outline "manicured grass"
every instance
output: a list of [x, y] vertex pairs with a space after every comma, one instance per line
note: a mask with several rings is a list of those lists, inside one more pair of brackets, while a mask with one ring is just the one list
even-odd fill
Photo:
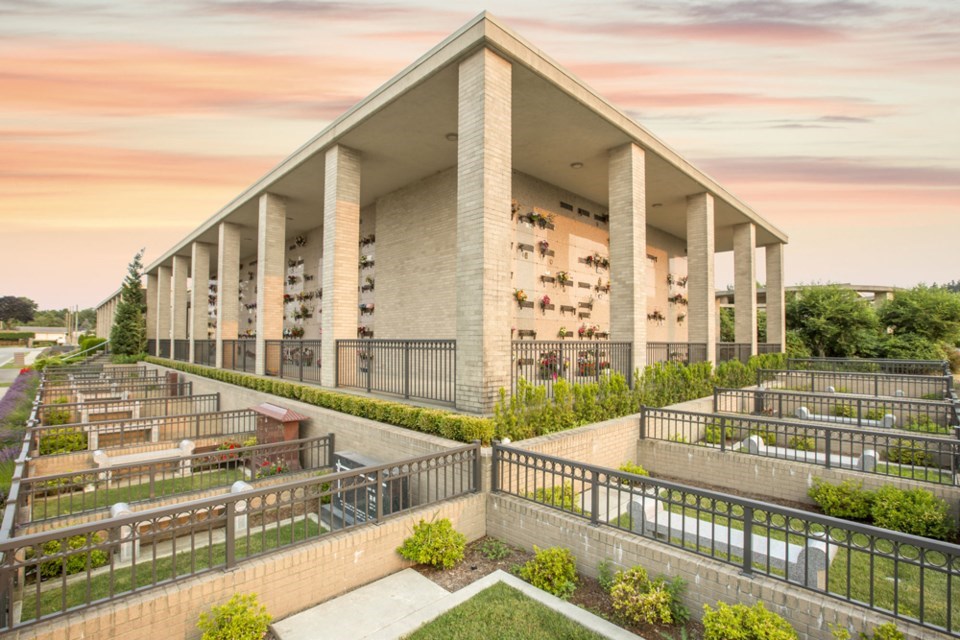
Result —
[[507, 585], [499, 583], [484, 590], [469, 600], [454, 608], [407, 636], [407, 640], [553, 640], [559, 638], [567, 640], [600, 640], [603, 636], [595, 633]]
[[903, 466], [895, 464], [878, 463], [876, 469], [877, 474], [897, 476], [905, 478], [941, 484], [952, 484], [951, 473], [932, 468]]
[[[62, 515], [86, 512], [108, 507], [118, 502], [136, 503], [151, 500], [149, 482], [103, 488], [93, 492], [76, 491], [34, 500], [31, 518], [35, 521], [52, 518]], [[190, 475], [155, 482], [153, 486], [153, 500], [174, 495], [227, 486], [238, 480], [244, 480], [245, 476], [242, 468], [221, 469], [209, 472], [195, 472]]]
[[[39, 599], [40, 615], [49, 615], [66, 609], [82, 606], [108, 597], [112, 594], [122, 594], [160, 582], [185, 577], [213, 568], [225, 566], [226, 546], [224, 542], [197, 549], [194, 553], [181, 549], [177, 555], [175, 565], [172, 557], [160, 558], [155, 564], [149, 561], [149, 551], [142, 551], [135, 572], [130, 566], [110, 571], [109, 567], [104, 567], [88, 581], [81, 579], [67, 585], [65, 595], [62, 587], [48, 589], [42, 592]], [[249, 537], [239, 537], [236, 543], [236, 559], [240, 559], [318, 536], [327, 530], [312, 521], [302, 519], [295, 523], [285, 525], [269, 530], [251, 529]], [[35, 583], [29, 583], [24, 587], [23, 610], [22, 619], [26, 621], [37, 617], [37, 596]], [[197, 533], [198, 544], [203, 540], [203, 534]], [[59, 584], [62, 578], [55, 578], [51, 581]]]

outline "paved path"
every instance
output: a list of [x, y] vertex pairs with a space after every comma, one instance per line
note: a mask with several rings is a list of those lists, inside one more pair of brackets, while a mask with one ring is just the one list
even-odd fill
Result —
[[424, 624], [496, 583], [501, 581], [606, 638], [614, 640], [644, 640], [639, 637], [588, 612], [538, 589], [503, 571], [497, 571], [452, 594], [412, 569], [406, 569], [322, 604], [274, 623], [272, 629], [280, 640], [315, 640], [319, 638], [349, 638], [353, 640], [397, 640], [411, 633]]

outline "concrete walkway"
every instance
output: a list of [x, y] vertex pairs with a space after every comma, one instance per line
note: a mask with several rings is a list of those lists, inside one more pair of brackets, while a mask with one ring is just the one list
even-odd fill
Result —
[[349, 638], [353, 640], [397, 640], [410, 634], [424, 624], [451, 609], [498, 582], [503, 582], [604, 637], [614, 640], [644, 640], [639, 637], [578, 607], [553, 596], [503, 571], [496, 571], [454, 593], [449, 592], [412, 569], [406, 569], [322, 604], [274, 623], [273, 631], [280, 640], [314, 640], [318, 638]]

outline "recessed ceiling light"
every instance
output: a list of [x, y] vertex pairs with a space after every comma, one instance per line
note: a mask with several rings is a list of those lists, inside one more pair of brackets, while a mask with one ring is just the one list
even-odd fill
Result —
[[582, 162], [574, 162], [569, 165], [573, 169], [579, 169], [583, 167], [584, 166]]
[[458, 140], [458, 134], [453, 132], [446, 134], [445, 139], [452, 142]]

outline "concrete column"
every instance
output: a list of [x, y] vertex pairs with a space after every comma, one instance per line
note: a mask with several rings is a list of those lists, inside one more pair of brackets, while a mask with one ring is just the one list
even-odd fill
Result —
[[187, 304], [188, 300], [187, 283], [190, 268], [189, 259], [185, 256], [173, 256], [170, 305], [171, 323], [170, 346], [171, 359], [175, 354], [175, 340], [187, 339]]
[[194, 242], [191, 247], [191, 275], [192, 283], [191, 298], [190, 349], [189, 356], [190, 362], [195, 362], [196, 353], [195, 344], [196, 340], [208, 340], [208, 304], [211, 245], [204, 243]]
[[171, 333], [171, 281], [172, 269], [168, 266], [160, 266], [157, 270], [157, 317], [156, 334], [159, 354], [159, 345], [161, 341], [169, 341]]
[[218, 255], [218, 288], [216, 310], [216, 368], [229, 368], [232, 364], [233, 353], [228, 354], [228, 361], [225, 367], [223, 345], [223, 340], [236, 340], [238, 336], [239, 312], [239, 270], [240, 248], [240, 226], [222, 221], [219, 226]]
[[494, 407], [500, 387], [509, 387], [511, 346], [511, 252], [512, 226], [510, 220], [512, 185], [512, 65], [486, 47], [459, 64], [457, 233], [457, 325], [456, 404], [459, 409], [472, 412], [489, 412]]
[[786, 345], [785, 313], [783, 243], [776, 243], [766, 246], [765, 250], [766, 256], [766, 309], [767, 343], [780, 344], [780, 352], [785, 352]]
[[734, 226], [733, 233], [734, 254], [735, 316], [735, 342], [751, 345], [750, 355], [755, 355], [757, 351], [757, 305], [755, 248], [756, 244], [756, 226], [749, 222]]
[[[336, 340], [357, 338], [359, 236], [361, 157], [357, 151], [341, 146], [335, 146], [327, 150], [325, 160], [323, 220], [322, 282], [323, 302], [321, 345], [321, 385], [329, 387], [336, 387]], [[356, 365], [352, 362], [343, 365]]]
[[632, 343], [632, 356], [631, 369], [642, 372], [646, 363], [646, 219], [645, 196], [645, 152], [633, 142], [609, 151], [609, 185], [608, 189], [610, 224], [610, 264], [611, 286], [610, 311], [612, 340]]
[[279, 351], [269, 355], [275, 362], [267, 362], [266, 340], [282, 340], [284, 308], [283, 300], [285, 279], [285, 233], [286, 211], [285, 203], [280, 197], [270, 193], [263, 193], [259, 200], [257, 284], [256, 360], [255, 373], [261, 376], [268, 372], [275, 375], [279, 366]]
[[716, 344], [717, 334], [715, 312], [715, 251], [714, 228], [714, 197], [708, 193], [700, 193], [687, 197], [688, 299], [688, 339], [690, 343], [706, 343], [707, 360], [716, 362]]

